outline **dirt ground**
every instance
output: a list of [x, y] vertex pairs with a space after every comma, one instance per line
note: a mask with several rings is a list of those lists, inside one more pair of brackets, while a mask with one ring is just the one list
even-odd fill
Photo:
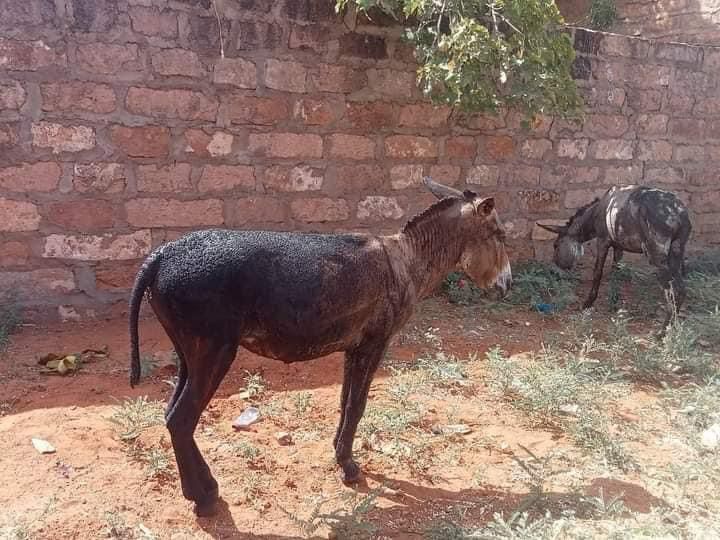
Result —
[[[569, 313], [551, 317], [521, 309], [502, 311], [451, 305], [442, 296], [425, 301], [401, 335], [397, 336], [373, 385], [366, 415], [393, 401], [393, 369], [434, 350], [466, 361], [468, 385], [428, 392], [422, 398], [422, 417], [400, 436], [403, 441], [423, 440], [425, 452], [400, 457], [359, 430], [356, 455], [365, 479], [357, 488], [342, 486], [330, 445], [337, 421], [343, 358], [339, 354], [307, 363], [288, 365], [258, 357], [243, 350], [202, 418], [195, 437], [219, 484], [222, 500], [216, 517], [195, 518], [190, 502], [182, 498], [167, 430], [161, 425], [149, 427], [133, 443], [120, 440], [118, 425], [110, 421], [124, 399], [144, 396], [164, 403], [169, 396], [174, 369], [169, 340], [152, 316], [140, 323], [141, 355], [153, 355], [158, 366], [132, 391], [128, 383], [128, 332], [125, 318], [96, 324], [69, 323], [52, 327], [25, 326], [14, 337], [0, 364], [0, 529], [10, 538], [76, 539], [97, 538], [152, 538], [180, 540], [193, 538], [302, 539], [302, 530], [292, 516], [307, 520], [319, 498], [330, 498], [341, 506], [344, 495], [378, 493], [367, 519], [377, 527], [376, 538], [422, 539], [433, 524], [450, 517], [478, 526], [490, 521], [495, 513], [508, 513], [528, 497], [529, 488], [514, 457], [528, 457], [522, 446], [538, 457], [557, 453], [564, 469], [547, 480], [545, 489], [560, 510], [572, 510], [579, 496], [603, 493], [605, 498], [621, 494], [626, 508], [637, 516], [663, 504], [675, 487], [646, 474], [614, 468], [574, 445], [561, 430], [538, 428], [487, 388], [485, 352], [497, 344], [510, 355], [539, 350], [546, 335], [564, 331]], [[612, 404], [612, 426], [630, 435], [626, 443], [648, 466], [661, 469], [673, 460], [682, 460], [682, 449], [663, 436], [663, 415], [657, 411], [658, 390], [636, 384]], [[62, 353], [107, 347], [108, 356], [83, 364], [77, 373], [62, 376], [41, 374], [37, 359], [48, 352]], [[251, 400], [266, 416], [247, 431], [234, 431], [230, 423], [249, 403], [239, 393], [246, 384], [247, 372], [258, 374], [266, 390]], [[143, 452], [151, 447], [169, 459], [156, 466], [163, 474], [150, 474]], [[432, 436], [433, 426], [465, 424], [470, 433]], [[57, 452], [42, 455], [32, 447], [31, 438], [48, 440]], [[282, 430], [292, 435], [292, 445], [281, 445], [275, 435]], [[312, 534], [328, 538], [327, 528]]]

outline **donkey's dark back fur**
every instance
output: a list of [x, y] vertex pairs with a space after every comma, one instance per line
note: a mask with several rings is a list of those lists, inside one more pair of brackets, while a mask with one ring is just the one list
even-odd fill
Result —
[[[219, 325], [232, 329], [242, 345], [256, 353], [288, 362], [301, 361], [354, 346], [366, 330], [367, 320], [380, 317], [384, 330], [391, 331], [395, 322], [389, 318], [392, 308], [377, 301], [395, 289], [386, 253], [377, 241], [361, 234], [332, 235], [253, 231], [212, 230], [192, 233], [161, 248], [157, 255], [163, 262], [150, 289], [154, 305], [183, 329], [196, 333], [203, 328], [212, 336]], [[389, 309], [389, 313], [377, 313]]]

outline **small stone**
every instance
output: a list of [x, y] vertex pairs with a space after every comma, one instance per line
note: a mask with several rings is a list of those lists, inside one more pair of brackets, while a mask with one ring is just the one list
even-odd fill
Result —
[[701, 443], [705, 448], [712, 449], [716, 449], [720, 444], [720, 423], [713, 425], [709, 428], [704, 431], [701, 436]]
[[566, 404], [559, 407], [559, 411], [563, 413], [564, 414], [571, 416], [576, 416], [578, 415], [579, 407], [577, 404]]
[[275, 434], [276, 441], [282, 446], [288, 446], [293, 444], [293, 439], [291, 434], [287, 432], [279, 432]]
[[55, 447], [45, 440], [36, 438], [32, 438], [31, 440], [34, 447], [39, 453], [44, 454], [51, 454], [56, 452]]
[[249, 407], [239, 416], [233, 421], [232, 426], [234, 429], [239, 430], [247, 429], [251, 425], [258, 422], [260, 419], [260, 410], [254, 407]]

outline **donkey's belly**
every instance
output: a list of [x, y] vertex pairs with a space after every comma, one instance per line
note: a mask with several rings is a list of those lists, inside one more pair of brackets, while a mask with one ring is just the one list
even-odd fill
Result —
[[344, 340], [329, 341], [322, 343], [309, 343], [305, 340], [281, 338], [271, 339], [265, 338], [259, 339], [251, 336], [241, 339], [240, 345], [252, 352], [258, 355], [289, 363], [305, 361], [315, 359], [335, 352], [347, 350], [352, 344]]

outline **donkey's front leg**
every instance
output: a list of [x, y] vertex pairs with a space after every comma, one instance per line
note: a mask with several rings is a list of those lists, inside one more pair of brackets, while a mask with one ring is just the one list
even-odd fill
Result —
[[590, 309], [597, 298], [604, 267], [611, 242], [607, 239], [598, 238], [597, 243], [597, 252], [594, 270], [592, 287], [587, 299], [583, 305], [583, 309]]
[[352, 447], [357, 427], [364, 413], [370, 386], [374, 375], [387, 347], [387, 339], [379, 343], [365, 343], [352, 350], [346, 352], [343, 387], [343, 399], [341, 415], [341, 420], [336, 437], [335, 445], [336, 459], [342, 470], [342, 478], [345, 483], [353, 483], [358, 481], [360, 476], [360, 467], [352, 460]]

